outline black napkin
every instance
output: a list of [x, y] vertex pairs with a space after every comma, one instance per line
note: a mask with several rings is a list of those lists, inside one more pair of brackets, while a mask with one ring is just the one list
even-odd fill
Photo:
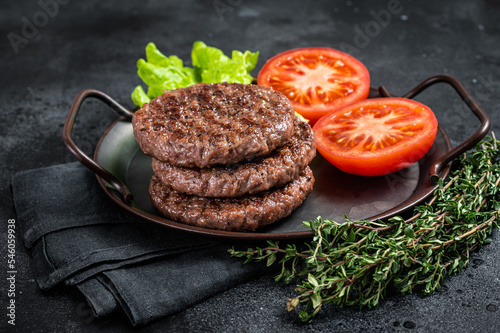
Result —
[[140, 325], [181, 310], [226, 289], [264, 273], [263, 265], [244, 265], [241, 259], [231, 258], [227, 251], [232, 245], [217, 239], [174, 230], [144, 220], [122, 209], [106, 196], [98, 184], [94, 174], [77, 162], [21, 172], [13, 176], [13, 194], [21, 233], [26, 246], [31, 250], [36, 281], [41, 289], [49, 289], [63, 282], [69, 285], [75, 285], [83, 294], [97, 317], [105, 316], [120, 308], [125, 311], [133, 325]]

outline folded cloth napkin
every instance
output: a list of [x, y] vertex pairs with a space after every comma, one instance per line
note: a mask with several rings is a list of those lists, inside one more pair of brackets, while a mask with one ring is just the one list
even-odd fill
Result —
[[94, 174], [79, 163], [70, 163], [17, 173], [12, 180], [14, 200], [21, 233], [25, 244], [31, 251], [36, 281], [41, 289], [49, 289], [63, 282], [77, 287], [83, 294], [97, 317], [105, 316], [120, 308], [126, 313], [133, 325], [142, 325], [186, 308], [219, 292], [263, 274], [265, 268], [261, 265], [244, 265], [241, 259], [231, 258], [227, 251], [232, 245], [218, 239], [174, 230], [142, 219], [122, 209], [106, 196], [98, 184]]

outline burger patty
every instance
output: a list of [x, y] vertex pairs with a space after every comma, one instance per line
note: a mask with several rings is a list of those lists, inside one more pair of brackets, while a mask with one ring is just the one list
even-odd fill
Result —
[[209, 198], [185, 194], [174, 190], [161, 182], [157, 176], [152, 177], [149, 190], [154, 207], [166, 217], [172, 220], [187, 224], [204, 228], [232, 231], [252, 231], [285, 217], [302, 204], [308, 194], [312, 192], [314, 181], [313, 173], [307, 166], [302, 173], [294, 180], [279, 188], [258, 193], [254, 195], [231, 198]]
[[200, 196], [217, 197], [234, 197], [249, 194], [253, 194], [286, 184], [296, 178], [312, 160], [316, 154], [315, 139], [311, 127], [306, 123], [296, 119], [294, 126], [294, 133], [290, 141], [267, 156], [258, 158], [250, 162], [205, 168], [193, 168], [179, 167], [153, 159], [152, 167], [157, 177], [166, 185], [177, 191]]
[[294, 110], [288, 99], [282, 94], [266, 87], [233, 83], [206, 84], [202, 83], [166, 92], [145, 105], [134, 114], [132, 122], [135, 137], [142, 151], [158, 160], [178, 166], [202, 168], [222, 164], [231, 164], [265, 155], [287, 142], [293, 134]]

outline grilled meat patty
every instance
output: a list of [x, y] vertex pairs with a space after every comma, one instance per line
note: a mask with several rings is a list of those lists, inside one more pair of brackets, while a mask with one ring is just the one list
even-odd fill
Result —
[[294, 126], [294, 133], [291, 139], [283, 146], [276, 149], [269, 155], [246, 162], [209, 168], [193, 168], [179, 167], [153, 159], [152, 167], [157, 177], [166, 185], [177, 191], [200, 196], [217, 197], [235, 197], [247, 194], [254, 194], [275, 187], [281, 186], [296, 178], [312, 160], [316, 154], [315, 139], [311, 127], [306, 123], [296, 119]]
[[268, 154], [276, 148], [286, 143], [293, 134], [294, 110], [289, 101], [285, 96], [266, 87], [233, 83], [207, 84], [202, 83], [167, 92], [145, 105], [134, 114], [132, 122], [135, 137], [141, 149], [147, 154], [158, 160], [178, 166], [203, 168], [221, 164], [232, 164]]
[[172, 220], [187, 224], [204, 228], [232, 231], [252, 231], [285, 217], [302, 204], [307, 195], [312, 192], [314, 179], [311, 169], [307, 166], [302, 173], [294, 180], [277, 189], [265, 191], [252, 195], [233, 198], [209, 198], [185, 194], [174, 190], [162, 183], [156, 175], [152, 177], [149, 190], [154, 207], [166, 217]]

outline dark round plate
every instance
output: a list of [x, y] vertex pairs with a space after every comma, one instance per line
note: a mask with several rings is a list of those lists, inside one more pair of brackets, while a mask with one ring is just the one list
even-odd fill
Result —
[[[489, 117], [477, 104], [457, 79], [446, 75], [436, 75], [426, 79], [403, 96], [405, 98], [412, 98], [428, 88], [438, 83], [444, 83], [451, 86], [480, 121], [481, 125], [471, 137], [452, 149], [447, 134], [440, 126], [436, 139], [429, 152], [417, 163], [399, 172], [384, 176], [371, 178], [350, 175], [342, 172], [330, 164], [319, 155], [312, 161], [311, 165], [316, 181], [313, 191], [301, 206], [288, 217], [255, 232], [232, 232], [206, 229], [175, 222], [162, 217], [153, 207], [149, 198], [148, 187], [152, 175], [151, 158], [142, 153], [134, 137], [130, 120], [134, 113], [125, 108], [103, 92], [92, 89], [83, 90], [76, 97], [72, 105], [63, 128], [63, 141], [70, 152], [82, 163], [95, 173], [98, 181], [106, 193], [119, 205], [128, 211], [145, 219], [175, 229], [206, 235], [240, 239], [287, 239], [311, 237], [315, 233], [303, 226], [303, 221], [310, 221], [318, 217], [343, 222], [346, 216], [350, 221], [383, 219], [403, 213], [428, 198], [437, 187], [435, 183], [440, 178], [446, 178], [450, 170], [451, 161], [476, 145], [488, 133], [490, 126]], [[71, 135], [78, 113], [85, 99], [90, 97], [99, 99], [123, 117], [108, 129], [99, 142], [93, 159], [86, 155], [72, 140]], [[382, 86], [378, 88], [371, 88], [369, 98], [386, 97], [394, 96]]]
[[[142, 153], [134, 138], [130, 121], [121, 120], [114, 123], [102, 137], [95, 152], [94, 160], [125, 184], [133, 195], [134, 201], [127, 205], [116, 190], [98, 177], [99, 182], [108, 195], [118, 204], [127, 210], [148, 220], [173, 228], [191, 232], [231, 238], [250, 239], [282, 239], [303, 238], [313, 236], [312, 231], [303, 226], [303, 221], [315, 220], [319, 215], [323, 218], [343, 222], [346, 216], [352, 221], [356, 220], [385, 218], [399, 214], [411, 208], [426, 199], [437, 187], [430, 181], [429, 174], [432, 164], [451, 149], [448, 137], [442, 128], [439, 128], [437, 137], [431, 149], [423, 159], [411, 166], [396, 173], [378, 177], [364, 177], [347, 174], [334, 167], [318, 154], [310, 165], [316, 179], [314, 189], [302, 205], [289, 216], [269, 226], [254, 232], [229, 232], [195, 227], [169, 220], [161, 216], [153, 207], [150, 200], [148, 190], [150, 179], [153, 174], [150, 157]], [[442, 177], [446, 177], [449, 171], [449, 165], [442, 170]]]

